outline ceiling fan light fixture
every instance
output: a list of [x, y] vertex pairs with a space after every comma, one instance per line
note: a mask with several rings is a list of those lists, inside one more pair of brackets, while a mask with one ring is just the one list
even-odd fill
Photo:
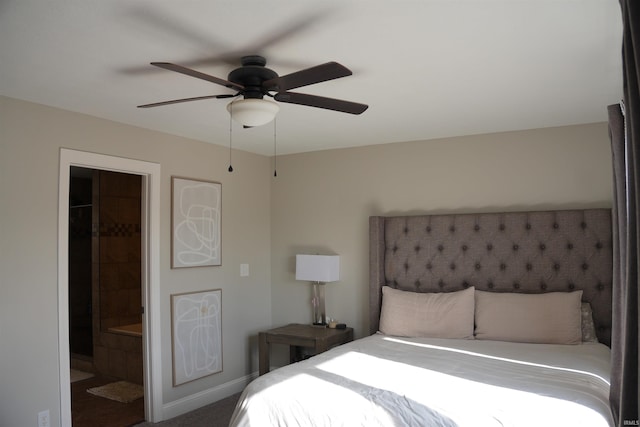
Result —
[[260, 126], [270, 122], [274, 119], [279, 110], [279, 106], [274, 102], [265, 99], [249, 98], [247, 99], [239, 99], [231, 102], [227, 105], [227, 109], [231, 115], [233, 120], [237, 121], [244, 126], [253, 127]]

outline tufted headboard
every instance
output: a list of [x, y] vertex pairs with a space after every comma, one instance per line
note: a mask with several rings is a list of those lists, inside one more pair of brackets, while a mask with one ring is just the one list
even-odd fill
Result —
[[612, 289], [612, 250], [611, 213], [609, 209], [552, 211], [406, 216], [386, 217], [370, 216], [370, 334], [378, 331], [381, 302], [381, 287], [387, 285], [395, 288], [417, 292], [451, 292], [474, 286], [479, 290], [502, 292], [541, 293], [545, 292], [583, 290], [583, 301], [591, 303], [598, 340], [610, 346], [612, 315], [611, 301]]

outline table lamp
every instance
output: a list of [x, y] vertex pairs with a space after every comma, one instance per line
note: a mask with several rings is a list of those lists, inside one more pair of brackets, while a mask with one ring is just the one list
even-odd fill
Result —
[[339, 281], [339, 255], [310, 255], [298, 254], [296, 257], [296, 280], [310, 281], [313, 285], [313, 296], [312, 300], [313, 320], [313, 325], [326, 325], [325, 302], [325, 297], [324, 284], [328, 282]]

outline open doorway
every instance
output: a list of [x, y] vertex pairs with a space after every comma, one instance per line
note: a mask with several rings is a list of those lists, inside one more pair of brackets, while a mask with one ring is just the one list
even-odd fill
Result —
[[[144, 391], [144, 412], [146, 420], [152, 422], [162, 421], [162, 386], [159, 285], [160, 187], [160, 166], [154, 163], [65, 149], [61, 149], [60, 153], [58, 245], [58, 282], [60, 405], [60, 426], [65, 427], [72, 425], [71, 404], [71, 374], [69, 284], [69, 219], [71, 168], [77, 167], [137, 175], [141, 181], [140, 238], [140, 258], [141, 304], [137, 303], [138, 315], [141, 320], [142, 359]], [[140, 307], [144, 307], [144, 313], [140, 314]]]
[[142, 179], [139, 175], [72, 166], [70, 172], [69, 201], [69, 339], [73, 425], [78, 427], [99, 425], [110, 426], [133, 425], [145, 420], [144, 406], [142, 328]]

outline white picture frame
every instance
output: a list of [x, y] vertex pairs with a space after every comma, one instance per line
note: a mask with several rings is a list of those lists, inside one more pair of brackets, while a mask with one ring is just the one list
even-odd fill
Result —
[[179, 177], [174, 176], [171, 180], [172, 208], [171, 223], [171, 268], [179, 268], [221, 265], [221, 184], [217, 182]]

